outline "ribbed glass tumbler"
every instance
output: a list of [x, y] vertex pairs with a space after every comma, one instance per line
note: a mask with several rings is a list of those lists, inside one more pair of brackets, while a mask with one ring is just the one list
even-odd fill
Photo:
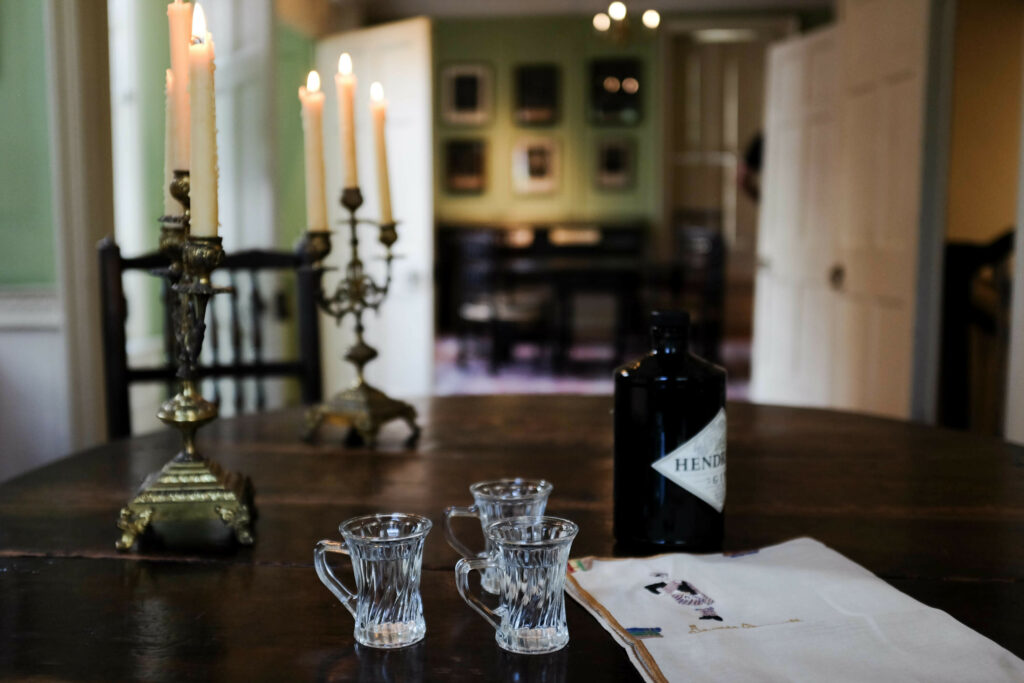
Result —
[[[462, 598], [495, 627], [497, 644], [507, 651], [529, 654], [540, 654], [559, 650], [569, 642], [569, 636], [565, 614], [564, 587], [571, 544], [578, 532], [578, 526], [571, 521], [554, 517], [519, 517], [490, 523], [485, 532], [496, 550], [488, 557], [461, 559], [456, 566], [456, 584]], [[492, 610], [469, 590], [468, 575], [473, 570], [483, 570], [494, 567], [498, 578], [499, 609]]]
[[[494, 551], [493, 542], [485, 535], [486, 550], [482, 553], [473, 551], [455, 536], [451, 523], [453, 517], [478, 517], [483, 531], [494, 521], [521, 516], [539, 516], [544, 514], [547, 501], [553, 487], [551, 483], [542, 479], [511, 478], [478, 482], [468, 487], [475, 503], [467, 507], [451, 506], [444, 511], [444, 532], [449, 545], [465, 558], [488, 556]], [[497, 574], [492, 568], [483, 571], [481, 582], [485, 591], [496, 594], [498, 590]]]
[[[345, 544], [330, 540], [321, 540], [314, 550], [314, 564], [318, 576], [323, 583], [355, 617], [355, 640], [366, 647], [395, 648], [410, 645], [424, 639], [425, 627], [420, 591], [423, 545], [432, 525], [428, 518], [413, 514], [393, 513], [362, 516], [347, 520], [338, 526]], [[356, 582], [355, 592], [348, 589], [334, 574], [326, 560], [327, 552], [350, 555]]]

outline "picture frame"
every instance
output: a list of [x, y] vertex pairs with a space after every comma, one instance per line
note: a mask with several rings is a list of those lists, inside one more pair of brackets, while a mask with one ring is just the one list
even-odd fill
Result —
[[488, 124], [491, 120], [493, 96], [493, 79], [491, 66], [481, 63], [460, 63], [444, 66], [441, 71], [441, 110], [443, 120], [446, 124], [471, 126]]
[[597, 144], [595, 167], [595, 183], [598, 189], [605, 190], [624, 190], [633, 187], [635, 183], [636, 167], [636, 144], [632, 138], [620, 137], [599, 140]]
[[520, 139], [514, 146], [512, 157], [513, 166], [512, 173], [514, 191], [519, 194], [543, 194], [557, 191], [560, 184], [561, 163], [560, 146], [554, 137], [532, 137]]
[[446, 141], [444, 145], [444, 183], [447, 192], [453, 194], [482, 194], [486, 189], [486, 142], [480, 138], [454, 138]]
[[592, 123], [599, 125], [636, 125], [642, 120], [643, 110], [643, 88], [645, 84], [640, 60], [635, 58], [614, 58], [591, 61], [589, 73], [589, 86], [590, 119]]
[[539, 126], [556, 124], [560, 115], [560, 70], [558, 65], [549, 63], [518, 65], [513, 72], [514, 94], [514, 119], [520, 126]]

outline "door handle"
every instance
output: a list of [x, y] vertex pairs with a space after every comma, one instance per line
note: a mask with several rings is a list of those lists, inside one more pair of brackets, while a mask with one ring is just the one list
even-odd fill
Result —
[[833, 290], [841, 290], [843, 286], [845, 278], [845, 268], [842, 264], [836, 263], [828, 270], [828, 279]]

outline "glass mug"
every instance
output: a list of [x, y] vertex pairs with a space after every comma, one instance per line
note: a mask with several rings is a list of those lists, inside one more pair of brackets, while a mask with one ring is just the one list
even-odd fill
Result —
[[[456, 564], [456, 586], [463, 599], [496, 629], [496, 641], [500, 647], [511, 652], [527, 654], [539, 654], [557, 651], [568, 643], [569, 635], [566, 621], [564, 587], [571, 544], [578, 532], [578, 525], [568, 520], [547, 516], [511, 518], [490, 523], [485, 532], [495, 548], [493, 555], [476, 558], [463, 558]], [[499, 608], [491, 609], [469, 590], [469, 572], [493, 567], [497, 573], [499, 588]]]
[[[380, 648], [395, 648], [410, 645], [424, 639], [425, 628], [420, 590], [423, 545], [432, 525], [428, 518], [413, 514], [393, 513], [359, 516], [338, 525], [345, 544], [330, 540], [320, 540], [314, 549], [314, 564], [318, 577], [355, 618], [354, 638], [362, 645]], [[334, 574], [325, 559], [328, 552], [350, 555], [356, 583], [356, 592], [349, 590]]]
[[[471, 550], [456, 537], [451, 527], [451, 519], [455, 517], [475, 517], [480, 519], [481, 527], [484, 531], [491, 522], [501, 519], [523, 516], [539, 516], [544, 514], [547, 500], [553, 488], [552, 484], [545, 480], [516, 478], [477, 482], [469, 487], [475, 504], [467, 507], [451, 506], [444, 511], [444, 533], [449, 545], [465, 558], [488, 556], [494, 549], [485, 532], [486, 551], [479, 553]], [[483, 572], [481, 581], [484, 590], [492, 594], [498, 592], [497, 575], [492, 569]]]

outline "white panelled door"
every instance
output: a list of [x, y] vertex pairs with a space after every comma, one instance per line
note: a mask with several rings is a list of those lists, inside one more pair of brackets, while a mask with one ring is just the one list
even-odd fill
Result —
[[846, 0], [837, 27], [773, 47], [769, 66], [764, 203], [759, 239], [760, 268], [756, 294], [752, 394], [755, 401], [833, 407], [905, 418], [910, 412], [922, 156], [929, 0]]
[[835, 231], [834, 198], [838, 132], [835, 79], [838, 29], [832, 28], [774, 45], [769, 52], [765, 140], [766, 152], [761, 222], [759, 230], [751, 394], [755, 401], [828, 407], [832, 400], [831, 368], [837, 294], [822, 271], [832, 258]]
[[837, 337], [834, 404], [842, 408], [906, 418], [910, 411], [919, 221], [923, 150], [925, 81], [927, 69], [928, 0], [848, 0], [841, 5], [842, 45], [839, 79], [842, 140], [835, 267], [841, 276], [839, 315], [843, 324]]
[[[327, 93], [324, 115], [324, 139], [329, 221], [336, 231], [329, 265], [342, 266], [348, 259], [348, 226], [340, 223], [346, 215], [339, 203], [342, 179], [337, 102], [333, 77], [342, 51], [351, 54], [357, 82], [355, 101], [358, 171], [364, 203], [358, 215], [371, 221], [379, 216], [376, 161], [369, 107], [369, 90], [372, 82], [381, 81], [389, 105], [386, 130], [392, 206], [398, 229], [392, 288], [378, 315], [369, 312], [365, 317], [367, 342], [379, 350], [381, 356], [366, 367], [367, 380], [393, 396], [429, 396], [433, 383], [433, 167], [431, 23], [428, 19], [418, 18], [338, 34], [318, 41], [315, 60]], [[354, 371], [341, 357], [354, 340], [350, 319], [339, 329], [331, 319], [321, 321], [325, 395], [329, 395], [347, 387], [354, 379]], [[384, 252], [375, 229], [367, 226], [360, 231], [360, 255], [373, 277], [383, 278], [382, 258]], [[332, 287], [337, 273], [327, 273], [324, 286]]]

